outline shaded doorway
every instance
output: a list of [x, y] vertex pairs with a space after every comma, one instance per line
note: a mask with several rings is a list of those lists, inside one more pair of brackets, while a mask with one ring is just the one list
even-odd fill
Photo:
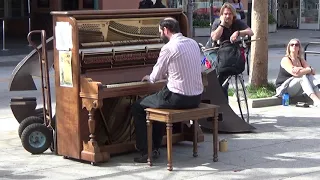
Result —
[[299, 28], [300, 16], [300, 0], [278, 0], [277, 4], [278, 8], [278, 12], [277, 16], [278, 26], [280, 28], [293, 29], [297, 29]]

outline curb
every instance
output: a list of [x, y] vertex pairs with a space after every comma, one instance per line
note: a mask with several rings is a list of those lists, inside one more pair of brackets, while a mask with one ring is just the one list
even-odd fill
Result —
[[[277, 97], [270, 97], [268, 98], [250, 99], [248, 99], [248, 104], [249, 108], [259, 108], [271, 106], [275, 106], [282, 105], [282, 99]], [[309, 97], [305, 96], [297, 96], [299, 97], [290, 98], [290, 104], [296, 104], [298, 102], [308, 102], [309, 104], [313, 104], [311, 99]]]
[[248, 99], [248, 104], [249, 108], [260, 108], [264, 107], [273, 106], [281, 105], [281, 98], [274, 97], [270, 97], [268, 98], [251, 99]]

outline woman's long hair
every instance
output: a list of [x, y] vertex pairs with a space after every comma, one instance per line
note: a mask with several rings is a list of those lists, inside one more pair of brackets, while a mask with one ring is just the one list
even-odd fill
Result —
[[286, 52], [286, 56], [289, 57], [290, 57], [290, 45], [293, 41], [297, 41], [299, 44], [298, 56], [300, 59], [304, 59], [304, 53], [300, 40], [296, 38], [292, 38], [294, 39], [291, 39], [287, 45]]

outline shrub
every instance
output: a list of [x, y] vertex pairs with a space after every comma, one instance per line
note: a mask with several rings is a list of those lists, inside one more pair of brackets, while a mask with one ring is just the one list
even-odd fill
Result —
[[260, 98], [271, 97], [275, 95], [276, 93], [276, 87], [274, 83], [269, 82], [267, 85], [260, 87], [255, 87], [252, 85], [245, 86], [249, 96], [248, 97], [253, 99], [256, 98]]
[[[251, 99], [262, 98], [271, 97], [275, 95], [276, 93], [276, 87], [274, 83], [270, 82], [266, 85], [261, 87], [255, 87], [252, 85], [247, 85], [246, 88], [247, 93], [247, 97]], [[231, 88], [229, 88], [228, 91], [228, 96], [233, 96], [235, 92], [235, 89]]]
[[276, 24], [277, 22], [273, 15], [269, 13], [268, 18], [268, 24]]

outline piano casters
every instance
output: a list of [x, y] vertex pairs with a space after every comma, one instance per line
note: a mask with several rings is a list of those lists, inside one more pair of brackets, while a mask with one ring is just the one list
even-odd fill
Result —
[[110, 158], [110, 154], [106, 152], [101, 152], [96, 140], [96, 134], [95, 136], [96, 126], [96, 121], [94, 115], [96, 110], [100, 108], [100, 107], [103, 103], [99, 100], [97, 100], [82, 98], [83, 107], [87, 109], [89, 120], [88, 118], [89, 136], [89, 141], [84, 141], [83, 144], [83, 150], [81, 153], [81, 159], [91, 162], [91, 165], [95, 165], [97, 162], [101, 162], [108, 161]]

